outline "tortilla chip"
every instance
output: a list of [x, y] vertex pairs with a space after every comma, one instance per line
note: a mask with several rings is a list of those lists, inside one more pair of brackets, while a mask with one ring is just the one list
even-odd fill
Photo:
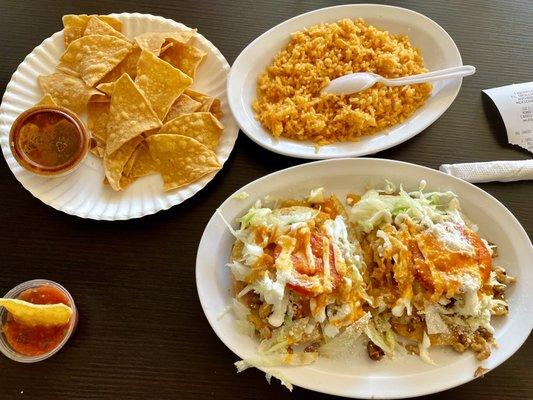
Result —
[[199, 112], [197, 113], [184, 114], [164, 124], [159, 131], [158, 134], [176, 134], [194, 138], [195, 139], [213, 151], [216, 151], [222, 132], [224, 128], [220, 122], [210, 113], [206, 112]]
[[100, 83], [104, 83], [115, 82], [119, 78], [126, 72], [132, 79], [135, 79], [137, 72], [137, 66], [139, 58], [141, 54], [141, 49], [136, 45], [134, 45], [133, 50], [113, 69], [105, 76], [100, 80]]
[[175, 44], [171, 42], [165, 42], [162, 46], [160, 50], [160, 55], [166, 51], [167, 50]]
[[160, 129], [161, 128], [156, 128], [154, 129], [153, 129], [143, 132], [143, 136], [146, 138], [150, 136], [158, 133]]
[[201, 107], [201, 103], [194, 100], [186, 94], [182, 94], [172, 105], [167, 113], [163, 122], [165, 123], [181, 115], [195, 112]]
[[35, 106], [54, 106], [54, 107], [58, 106], [50, 94], [46, 94]]
[[151, 174], [157, 172], [155, 162], [152, 157], [149, 150], [148, 146], [146, 142], [141, 142], [138, 146], [135, 151], [135, 159], [131, 169], [129, 172], [128, 176], [132, 178], [136, 178]]
[[107, 128], [108, 118], [109, 120], [110, 103], [100, 102], [92, 102], [88, 104], [87, 112], [88, 110], [88, 118], [87, 127], [90, 131], [93, 137], [97, 139], [101, 142], [105, 144], [107, 140], [108, 133]]
[[18, 299], [6, 298], [0, 298], [0, 306], [5, 307], [10, 314], [18, 321], [23, 324], [31, 326], [35, 326], [39, 325], [44, 326], [59, 326], [68, 324], [73, 313], [72, 308], [62, 303], [52, 304], [35, 304]]
[[199, 65], [207, 53], [200, 49], [191, 45], [187, 45], [179, 43], [174, 43], [174, 45], [161, 54], [161, 58], [182, 71], [192, 78], [194, 78], [196, 70]]
[[223, 117], [223, 113], [221, 109], [221, 103], [219, 99], [215, 98], [209, 110], [209, 112], [211, 112], [219, 121]]
[[220, 105], [220, 100], [216, 98], [210, 96], [190, 89], [186, 89], [185, 93], [196, 101], [200, 102], [203, 105], [196, 111], [203, 112], [210, 112], [216, 116], [220, 120], [223, 116]]
[[81, 77], [89, 86], [93, 86], [105, 76], [110, 71], [118, 65], [133, 49], [133, 45], [127, 41], [108, 35], [88, 35], [76, 40], [71, 43], [61, 57], [58, 67], [66, 71], [75, 73]]
[[98, 158], [103, 159], [103, 158], [105, 154], [105, 148], [101, 146], [95, 146], [89, 150], [92, 154]]
[[130, 186], [130, 185], [137, 179], [126, 176], [123, 175], [120, 180], [120, 186], [122, 190], [124, 190]]
[[[66, 48], [73, 41], [78, 39], [82, 37], [85, 30], [89, 21], [91, 16], [84, 14], [80, 15], [65, 15], [62, 19], [64, 28], [63, 30], [65, 46]], [[101, 15], [97, 17], [107, 23], [118, 32], [122, 32], [122, 22], [115, 18]]]
[[92, 154], [99, 158], [103, 158], [105, 154], [105, 144], [94, 138], [91, 138], [89, 144], [90, 142], [89, 150]]
[[161, 123], [145, 96], [127, 74], [123, 74], [115, 83], [115, 87], [111, 98], [109, 118], [107, 126], [107, 130], [109, 134], [107, 138], [107, 146], [106, 150], [107, 154], [111, 154], [116, 151], [125, 143], [144, 132], [161, 126]]
[[127, 142], [116, 151], [111, 154], [107, 152], [104, 156], [104, 167], [105, 175], [110, 185], [115, 191], [119, 191], [123, 189], [120, 183], [121, 183], [122, 174], [125, 166], [138, 144], [144, 140], [140, 135]]
[[[122, 190], [124, 190], [128, 187], [136, 180], [135, 178], [131, 178], [123, 175], [120, 179], [120, 186]], [[110, 186], [109, 182], [107, 178], [104, 178], [103, 183], [106, 186]]]
[[97, 89], [102, 92], [106, 95], [111, 97], [114, 89], [115, 82], [109, 82], [107, 83], [101, 83], [96, 86]]
[[144, 93], [150, 102], [154, 110], [160, 119], [163, 120], [170, 107], [186, 88], [192, 84], [192, 79], [179, 70], [147, 51], [142, 51], [137, 67], [137, 76], [135, 81], [138, 86]]
[[129, 177], [131, 173], [133, 166], [134, 165], [138, 155], [137, 148], [141, 145], [141, 141], [136, 147], [132, 153], [130, 157], [124, 166], [123, 172], [122, 173], [123, 177]]
[[161, 53], [161, 49], [165, 41], [168, 41], [172, 43], [187, 43], [197, 31], [195, 29], [187, 28], [182, 28], [178, 30], [167, 32], [148, 32], [135, 37], [135, 40], [141, 49], [148, 51], [157, 56]]
[[149, 147], [150, 153], [164, 181], [164, 190], [171, 190], [191, 183], [214, 171], [219, 170], [221, 166], [215, 153], [195, 139], [180, 135], [160, 134], [150, 136], [146, 140]]
[[38, 78], [40, 86], [45, 94], [50, 96], [57, 105], [67, 108], [77, 114], [81, 114], [85, 109], [92, 95], [102, 94], [97, 90], [88, 86], [79, 78], [62, 73], [55, 73], [47, 76], [41, 76]]
[[186, 89], [184, 93], [196, 101], [200, 102], [202, 104], [198, 111], [205, 112], [209, 112], [212, 106], [215, 99], [215, 98], [210, 96], [190, 89]]
[[98, 17], [96, 16], [90, 16], [89, 20], [82, 36], [93, 35], [93, 34], [114, 36], [127, 41], [128, 39], [120, 32], [115, 29], [110, 25]]
[[89, 103], [109, 103], [110, 101], [110, 96], [109, 96], [104, 93], [101, 94], [95, 95], [94, 95], [90, 98]]

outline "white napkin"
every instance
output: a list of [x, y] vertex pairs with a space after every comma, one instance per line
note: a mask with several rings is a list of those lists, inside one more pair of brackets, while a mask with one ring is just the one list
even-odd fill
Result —
[[472, 183], [476, 183], [496, 181], [505, 182], [523, 180], [533, 180], [533, 159], [528, 160], [508, 161], [500, 161], [454, 164], [444, 164], [440, 166], [439, 170], [451, 175]]

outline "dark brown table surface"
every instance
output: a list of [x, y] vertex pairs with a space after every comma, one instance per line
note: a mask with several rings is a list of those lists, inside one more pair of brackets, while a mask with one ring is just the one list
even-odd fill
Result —
[[[152, 216], [125, 222], [99, 222], [81, 219], [58, 212], [32, 197], [15, 179], [2, 158], [0, 165], [0, 292], [4, 293], [17, 284], [35, 278], [46, 278], [60, 282], [71, 291], [80, 312], [80, 322], [76, 333], [63, 350], [47, 361], [31, 365], [18, 364], [0, 356], [0, 398], [101, 399], [208, 399], [333, 398], [298, 388], [291, 394], [276, 382], [270, 388], [261, 372], [251, 369], [237, 376], [233, 364], [237, 359], [214, 334], [203, 314], [197, 297], [194, 275], [197, 246], [205, 225], [217, 206], [239, 187], [268, 173], [304, 162], [270, 153], [256, 145], [241, 133], [232, 155], [221, 172], [201, 193], [183, 204]], [[421, 12], [439, 23], [455, 39], [465, 63], [478, 67], [477, 74], [466, 79], [455, 102], [439, 120], [415, 138], [395, 148], [379, 153], [379, 157], [401, 160], [436, 168], [442, 163], [527, 158], [532, 155], [506, 143], [503, 124], [493, 105], [482, 96], [481, 89], [533, 80], [533, 2], [529, 1], [382, 1]], [[0, 0], [0, 88], [3, 92], [17, 66], [34, 47], [61, 27], [61, 15], [71, 13], [106, 13], [127, 11], [160, 15], [195, 27], [218, 47], [231, 64], [245, 46], [270, 27], [301, 13], [334, 4], [330, 1], [147, 1], [65, 1]], [[533, 399], [533, 344], [531, 337], [514, 356], [484, 378], [427, 398], [440, 399]], [[531, 237], [533, 233], [533, 184], [529, 182], [479, 184], [512, 211]]]

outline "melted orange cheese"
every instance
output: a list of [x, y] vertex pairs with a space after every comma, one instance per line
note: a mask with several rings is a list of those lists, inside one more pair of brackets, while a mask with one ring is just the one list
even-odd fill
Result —
[[429, 230], [419, 232], [413, 224], [407, 223], [407, 226], [399, 230], [390, 224], [381, 228], [388, 237], [392, 245], [380, 252], [379, 248], [381, 241], [376, 241], [376, 237], [370, 240], [372, 251], [371, 256], [367, 253], [365, 258], [372, 266], [370, 276], [373, 283], [368, 291], [375, 296], [383, 296], [389, 305], [399, 305], [400, 299], [410, 301], [414, 298], [415, 280], [426, 290], [425, 295], [432, 301], [436, 301], [444, 294], [451, 297], [458, 293], [464, 284], [465, 276], [468, 275], [482, 287], [488, 280], [492, 267], [492, 259], [488, 250], [479, 236], [468, 228], [459, 226], [455, 227], [464, 243], [474, 248], [472, 254], [449, 250], [444, 243]]
[[469, 275], [478, 280], [482, 286], [489, 277], [492, 266], [492, 260], [488, 251], [478, 235], [468, 228], [461, 228], [464, 239], [470, 243], [474, 249], [474, 254], [471, 255], [448, 250], [439, 240], [428, 231], [424, 231], [416, 236], [416, 242], [424, 258], [424, 263], [418, 265], [417, 272], [417, 276], [423, 286], [434, 291], [433, 299], [438, 299], [441, 295], [445, 293], [450, 297], [457, 293], [462, 283], [463, 275]]

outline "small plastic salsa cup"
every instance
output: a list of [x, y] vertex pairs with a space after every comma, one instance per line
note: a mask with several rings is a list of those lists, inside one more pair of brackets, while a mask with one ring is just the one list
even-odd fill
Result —
[[70, 173], [78, 167], [87, 155], [89, 148], [89, 136], [83, 123], [78, 116], [66, 108], [51, 106], [36, 106], [25, 111], [17, 118], [11, 127], [9, 141], [12, 154], [20, 165], [27, 170], [41, 176], [56, 177]]
[[[13, 320], [5, 308], [0, 308], [0, 350], [4, 355], [17, 362], [30, 363], [41, 361], [50, 357], [60, 350], [69, 339], [77, 326], [78, 314], [73, 298], [64, 287], [52, 281], [41, 279], [37, 279], [20, 284], [8, 292], [4, 297], [24, 300], [37, 304], [46, 304], [47, 300], [53, 300], [52, 303], [62, 302], [72, 308], [72, 315], [69, 321], [65, 326], [55, 327], [26, 327]], [[39, 298], [45, 302], [40, 302]]]

